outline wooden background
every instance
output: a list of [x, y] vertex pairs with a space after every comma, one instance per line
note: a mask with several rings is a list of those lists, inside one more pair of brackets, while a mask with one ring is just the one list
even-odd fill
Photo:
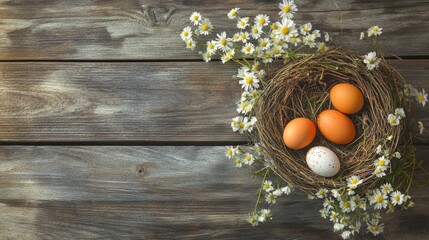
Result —
[[[230, 130], [229, 121], [235, 114], [235, 104], [240, 94], [240, 86], [231, 77], [236, 71], [235, 64], [203, 63], [198, 55], [185, 49], [178, 35], [193, 11], [199, 11], [213, 22], [217, 30], [233, 31], [231, 22], [227, 22], [226, 13], [233, 7], [240, 7], [246, 15], [255, 15], [260, 12], [277, 15], [277, 1], [261, 0], [181, 0], [73, 0], [0, 0], [0, 239], [333, 239], [332, 225], [319, 217], [320, 201], [307, 201], [301, 193], [281, 199], [275, 209], [274, 221], [255, 229], [243, 220], [253, 207], [259, 182], [244, 170], [237, 169], [223, 155], [224, 145], [244, 143], [245, 139]], [[390, 60], [414, 86], [429, 88], [429, 1], [419, 0], [347, 0], [337, 1], [341, 11], [337, 10], [333, 1], [298, 0], [300, 12], [295, 19], [300, 23], [312, 21], [315, 27], [331, 32], [337, 42], [365, 54], [370, 48], [358, 40], [360, 31], [375, 24], [383, 27], [382, 44], [386, 51], [405, 60]], [[429, 187], [413, 190], [416, 207], [408, 211], [386, 215], [385, 239], [429, 239]], [[416, 140], [419, 158], [426, 161], [429, 154], [429, 130]], [[429, 111], [417, 106], [413, 114], [429, 127]], [[420, 174], [417, 179], [426, 181]]]

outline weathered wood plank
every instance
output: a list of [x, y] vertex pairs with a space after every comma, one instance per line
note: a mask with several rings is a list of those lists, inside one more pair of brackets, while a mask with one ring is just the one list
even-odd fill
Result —
[[[168, 63], [164, 62], [154, 63], [145, 62], [121, 63], [95, 63], [5, 62], [0, 64], [1, 79], [0, 86], [0, 142], [20, 142], [88, 141], [137, 141], [141, 142], [162, 141], [188, 142], [241, 141], [246, 140], [240, 135], [232, 132], [229, 125], [230, 119], [235, 116], [235, 104], [240, 95], [240, 87], [237, 80], [232, 78], [236, 71], [236, 65], [232, 64], [223, 65], [217, 61], [209, 64], [182, 62]], [[419, 87], [429, 88], [429, 60], [407, 61], [392, 61], [410, 82]], [[429, 127], [429, 111], [417, 106], [416, 111], [417, 117], [422, 118], [425, 124]], [[420, 137], [420, 142], [429, 142], [429, 132]]]
[[[158, 0], [94, 1], [78, 0], [74, 1], [60, 0], [38, 0], [11, 1], [1, 0], [0, 5], [0, 59], [10, 60], [37, 59], [191, 59], [200, 58], [196, 54], [186, 50], [178, 35], [186, 24], [192, 11], [200, 11], [205, 16], [210, 18], [219, 31], [232, 31], [235, 24], [226, 18], [226, 14], [232, 7], [240, 7], [246, 15], [254, 16], [259, 13], [267, 13], [273, 16], [278, 16], [277, 1], [248, 0], [244, 1], [200, 1]], [[387, 51], [397, 55], [415, 56], [429, 55], [429, 47], [427, 43], [429, 36], [429, 15], [429, 2], [424, 0], [403, 1], [399, 0], [366, 1], [360, 0], [352, 0], [336, 1], [342, 10], [341, 15], [335, 6], [334, 1], [324, 1], [304, 0], [296, 3], [302, 11], [296, 17], [296, 21], [300, 23], [312, 21], [316, 27], [333, 33], [334, 37], [341, 43], [359, 51], [365, 52], [369, 49], [358, 39], [359, 33], [370, 26], [377, 24], [384, 28], [382, 39], [383, 45]], [[339, 36], [342, 28], [343, 36]]]
[[[295, 239], [332, 239], [331, 226], [329, 222], [320, 218], [317, 213], [321, 203], [317, 201], [307, 201], [304, 194], [297, 192], [286, 198], [282, 198], [275, 208], [274, 221], [253, 229], [244, 219], [248, 211], [253, 208], [259, 181], [255, 179], [245, 170], [235, 168], [232, 162], [223, 157], [223, 147], [169, 147], [153, 146], [149, 147], [77, 146], [0, 146], [0, 207], [2, 214], [0, 225], [2, 239], [80, 239], [84, 238], [115, 239]], [[390, 214], [386, 217], [386, 239], [424, 239], [429, 229], [429, 218], [428, 187], [415, 189], [413, 194], [416, 204], [415, 208], [405, 212]], [[427, 161], [429, 146], [418, 148], [418, 157]], [[425, 167], [429, 167], [428, 160]]]

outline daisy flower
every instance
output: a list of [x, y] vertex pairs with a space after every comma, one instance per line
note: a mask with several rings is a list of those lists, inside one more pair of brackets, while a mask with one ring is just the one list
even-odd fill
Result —
[[416, 101], [419, 103], [421, 103], [423, 107], [424, 107], [428, 100], [428, 95], [426, 94], [424, 89], [423, 88], [421, 92], [417, 91], [416, 97]]
[[395, 158], [400, 159], [401, 157], [401, 156], [400, 152], [396, 152], [393, 154]]
[[376, 149], [376, 153], [379, 155], [380, 155], [384, 152], [383, 147], [382, 145], [378, 145]]
[[297, 37], [290, 37], [288, 42], [295, 46], [296, 47], [301, 41], [301, 39]]
[[375, 175], [380, 178], [386, 175], [385, 171], [384, 173], [385, 169], [379, 168], [377, 167], [374, 171], [374, 175]]
[[386, 183], [380, 186], [380, 190], [381, 190], [383, 194], [389, 194], [393, 189], [390, 183]]
[[252, 226], [257, 226], [258, 224], [258, 216], [256, 215], [252, 215], [248, 217], [247, 220]]
[[247, 91], [254, 89], [259, 88], [259, 81], [253, 72], [245, 72], [242, 80], [239, 81], [239, 83], [243, 86], [241, 87]]
[[230, 11], [227, 15], [229, 19], [234, 19], [236, 18], [240, 8], [233, 8], [235, 9], [231, 9]]
[[261, 38], [257, 41], [259, 42], [259, 47], [260, 45], [261, 49], [266, 50], [270, 48], [271, 44], [270, 39], [266, 38]]
[[401, 118], [405, 118], [406, 114], [405, 116], [405, 112], [403, 108], [396, 108], [395, 111], [395, 115]]
[[330, 221], [335, 222], [338, 220], [338, 213], [334, 212], [336, 211], [331, 211], [330, 216]]
[[400, 191], [396, 191], [391, 193], [391, 200], [392, 204], [396, 206], [397, 205], [401, 205], [404, 201], [405, 200], [404, 197], [404, 193], [403, 195]]
[[227, 148], [226, 146], [225, 156], [229, 159], [231, 159], [235, 154], [234, 148], [232, 146], [228, 146]]
[[389, 123], [391, 126], [395, 126], [399, 125], [400, 121], [400, 117], [397, 116], [393, 114], [389, 114], [387, 119]]
[[361, 32], [360, 34], [360, 38], [358, 39], [363, 40], [365, 36], [364, 32]]
[[244, 54], [249, 55], [251, 55], [254, 51], [255, 49], [253, 44], [251, 43], [246, 43], [242, 48], [241, 50]]
[[243, 159], [245, 164], [246, 164], [250, 166], [253, 164], [254, 160], [254, 156], [252, 154], [248, 153], [246, 153]]
[[205, 19], [203, 19], [199, 24], [199, 28], [198, 26], [199, 32], [200, 34], [205, 35], [209, 35], [209, 33], [213, 30], [213, 26], [209, 19], [207, 18]]
[[241, 101], [241, 102], [237, 104], [237, 112], [240, 113], [244, 114], [248, 113], [252, 110], [253, 106], [253, 104], [247, 101]]
[[244, 43], [246, 43], [249, 39], [249, 33], [247, 32], [240, 32], [239, 35], [239, 40], [243, 42]]
[[273, 193], [269, 193], [265, 195], [265, 199], [267, 203], [275, 204], [276, 202], [276, 198], [277, 198]]
[[253, 25], [253, 27], [251, 29], [251, 33], [250, 33], [253, 39], [257, 39], [261, 36], [262, 32], [263, 34], [262, 27], [261, 25]]
[[325, 198], [327, 195], [328, 190], [324, 188], [321, 188], [321, 190], [320, 188], [316, 194], [317, 197], [320, 198]]
[[314, 30], [311, 35], [315, 38], [314, 39], [320, 38], [321, 36], [320, 30]]
[[242, 159], [238, 157], [235, 159], [235, 163], [236, 167], [241, 168], [243, 164]]
[[245, 131], [252, 132], [253, 128], [257, 121], [256, 117], [252, 117], [250, 118], [246, 117], [243, 119], [244, 125], [245, 123], [244, 129]]
[[192, 36], [192, 32], [191, 27], [187, 26], [189, 27], [185, 27], [182, 32], [181, 35], [180, 35], [183, 41], [187, 42], [187, 40], [191, 39]]
[[195, 40], [194, 42], [192, 39], [188, 39], [186, 42], [186, 48], [189, 49], [194, 50], [196, 46]]
[[236, 50], [232, 49], [227, 52], [221, 57], [222, 63], [225, 63], [232, 59], [234, 57], [235, 51]]
[[[342, 201], [340, 202], [340, 206], [341, 210], [345, 213], [349, 213], [349, 212], [353, 211], [352, 209], [352, 205], [354, 205], [354, 204], [355, 203], [347, 200], [346, 201]], [[354, 210], [355, 206], [353, 208]]]
[[345, 225], [345, 224], [337, 222], [334, 224], [334, 232], [342, 231], [344, 229]]
[[324, 200], [323, 207], [328, 210], [333, 208], [333, 202], [331, 198], [327, 198]]
[[243, 121], [243, 117], [239, 116], [238, 116], [234, 118], [233, 118], [231, 122], [231, 126], [233, 130], [233, 132], [237, 132], [237, 131], [241, 134], [243, 134], [245, 125]]
[[209, 41], [208, 40], [206, 44], [207, 48], [206, 46], [206, 51], [211, 54], [215, 53], [217, 49], [216, 44], [217, 43], [213, 40]]
[[265, 222], [267, 218], [270, 218], [272, 214], [271, 215], [271, 210], [269, 209], [261, 209], [258, 219], [259, 222]]
[[202, 54], [203, 59], [206, 63], [207, 62], [211, 61], [211, 53], [210, 52], [206, 52]]
[[390, 162], [391, 161], [384, 156], [383, 156], [379, 157], [379, 158], [375, 160], [374, 165], [378, 168], [383, 169], [381, 170], [386, 170], [389, 165]]
[[300, 26], [300, 32], [302, 35], [306, 35], [310, 33], [312, 29], [312, 25], [311, 23], [307, 23], [305, 24]]
[[283, 191], [279, 188], [277, 188], [277, 189], [273, 191], [273, 194], [278, 197], [282, 195], [283, 193]]
[[379, 28], [379, 27], [375, 25], [375, 26], [368, 28], [367, 33], [368, 33], [368, 37], [377, 36], [382, 34], [382, 28]]
[[418, 121], [418, 126], [420, 135], [421, 133], [422, 135], [425, 129], [423, 123], [420, 121]]
[[198, 25], [202, 18], [200, 13], [196, 12], [193, 12], [190, 17], [190, 21], [195, 25]]
[[304, 45], [306, 45], [310, 47], [310, 48], [314, 48], [316, 45], [316, 43], [314, 37], [312, 35], [308, 35], [304, 37], [303, 40]]
[[384, 224], [383, 223], [379, 224], [379, 220], [377, 219], [375, 220], [370, 221], [367, 223], [368, 227], [368, 231], [370, 231], [374, 236], [378, 235], [383, 232], [384, 228]]
[[235, 33], [231, 39], [233, 42], [237, 42], [240, 41], [240, 35], [239, 34], [241, 33]]
[[377, 188], [377, 191], [376, 189], [370, 199], [370, 203], [372, 204], [376, 204], [374, 206], [374, 209], [382, 209], [386, 208], [388, 203], [387, 199], [387, 195], [383, 193], [379, 190]]
[[348, 231], [345, 231], [341, 233], [341, 237], [344, 239], [349, 239], [351, 237], [352, 233], [353, 232], [346, 230]]
[[354, 189], [360, 184], [364, 181], [362, 180], [361, 180], [359, 176], [354, 175], [348, 178], [347, 179], [347, 186], [350, 188]]
[[249, 27], [249, 17], [241, 17], [243, 18], [239, 18], [237, 24], [237, 28], [241, 29], [245, 29], [248, 25]]
[[281, 188], [282, 192], [286, 195], [289, 195], [291, 192], [291, 188], [288, 186], [284, 186], [286, 187]]
[[216, 45], [215, 45], [217, 49], [219, 49], [225, 52], [229, 51], [232, 45], [232, 42], [226, 36], [226, 32], [222, 32], [221, 34], [217, 34]]
[[293, 18], [294, 13], [298, 10], [296, 5], [295, 4], [292, 0], [283, 0], [283, 3], [280, 3], [279, 6], [280, 10], [279, 14], [282, 18], [286, 18], [290, 19]]
[[263, 184], [263, 189], [267, 192], [271, 192], [273, 190], [272, 181], [268, 180], [265, 180]]
[[318, 211], [320, 212], [322, 218], [326, 219], [329, 213], [330, 212], [326, 209], [322, 209]]
[[265, 14], [258, 14], [255, 18], [254, 23], [255, 25], [266, 26], [270, 23], [269, 16]]
[[326, 43], [320, 42], [322, 43], [318, 43], [318, 50], [316, 51], [326, 51], [328, 49], [325, 44]]
[[283, 48], [280, 46], [274, 46], [271, 50], [273, 57], [280, 57], [284, 52]]
[[380, 58], [376, 57], [376, 52], [371, 52], [367, 54], [364, 59], [364, 63], [366, 63], [367, 68], [370, 70], [377, 68], [380, 62]]
[[272, 56], [272, 52], [271, 51], [267, 51], [265, 52], [261, 55], [258, 57], [262, 58], [262, 62], [265, 63], [271, 63], [273, 60]]
[[297, 34], [297, 31], [295, 27], [295, 23], [292, 20], [288, 19], [285, 18], [284, 20], [283, 18], [281, 23], [278, 23], [278, 29], [277, 29], [274, 31], [273, 31], [279, 38], [286, 39], [287, 36], [293, 37], [294, 36]]

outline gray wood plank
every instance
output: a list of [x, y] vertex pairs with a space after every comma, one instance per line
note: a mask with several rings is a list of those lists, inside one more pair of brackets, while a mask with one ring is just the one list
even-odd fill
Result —
[[[98, 146], [0, 146], [0, 208], [3, 215], [0, 219], [1, 239], [199, 239], [333, 239], [332, 227], [328, 221], [320, 218], [317, 214], [322, 202], [317, 201], [307, 201], [304, 194], [297, 192], [286, 198], [281, 198], [275, 209], [273, 221], [255, 229], [243, 220], [254, 205], [259, 179], [255, 179], [245, 170], [235, 168], [230, 160], [225, 159], [223, 155], [224, 147], [166, 146], [139, 147]], [[413, 196], [417, 207], [404, 212], [396, 212], [387, 216], [385, 239], [425, 239], [429, 226], [429, 218], [428, 187], [414, 189]], [[418, 157], [426, 161], [429, 153], [429, 146], [418, 147]], [[422, 174], [417, 175], [418, 180], [424, 180]], [[429, 167], [428, 160], [424, 166]]]
[[[244, 141], [243, 136], [232, 132], [229, 125], [230, 119], [236, 115], [235, 104], [239, 99], [240, 89], [237, 79], [233, 79], [232, 75], [236, 74], [236, 65], [232, 63], [223, 65], [217, 61], [209, 64], [190, 62], [157, 62], [108, 63], [102, 62], [93, 63], [45, 62], [2, 62], [0, 66], [2, 77], [0, 84], [0, 142], [83, 142], [87, 141], [110, 142], [114, 141], [129, 142], [219, 142]], [[429, 89], [429, 60], [406, 60], [404, 61], [392, 61], [403, 74], [405, 78], [418, 87]], [[414, 109], [416, 117], [423, 119], [425, 125], [429, 127], [429, 111], [418, 106]], [[419, 137], [418, 142], [429, 142], [429, 131]]]
[[[0, 0], [0, 59], [12, 60], [35, 59], [199, 59], [196, 54], [186, 50], [178, 35], [187, 22], [191, 13], [197, 11], [210, 18], [219, 31], [234, 31], [234, 23], [226, 19], [226, 14], [232, 7], [240, 7], [246, 15], [254, 16], [258, 13], [267, 13], [273, 16], [278, 16], [278, 1], [261, 1], [257, 0], [239, 1], [201, 1], [191, 0], [185, 1], [173, 0], [135, 0], [117, 1], [113, 0], [95, 1], [78, 0], [74, 1], [60, 0], [35, 0], [14, 1]], [[385, 28], [382, 38], [383, 46], [387, 51], [397, 55], [416, 56], [429, 55], [429, 47], [427, 43], [429, 36], [429, 2], [424, 0], [403, 1], [399, 0], [366, 1], [362, 0], [350, 0], [336, 1], [342, 12], [338, 11], [333, 1], [324, 1], [305, 0], [296, 2], [301, 11], [296, 17], [297, 23], [313, 22], [316, 27], [332, 33], [339, 43], [362, 52], [367, 52], [369, 48], [358, 39], [360, 31], [375, 24]]]

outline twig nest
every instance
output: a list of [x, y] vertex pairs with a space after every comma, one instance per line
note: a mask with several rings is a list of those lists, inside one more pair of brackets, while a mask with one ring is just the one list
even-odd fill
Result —
[[[392, 135], [392, 139], [389, 143], [391, 152], [396, 149], [403, 130], [402, 125], [392, 127], [387, 120], [387, 116], [400, 106], [404, 106], [405, 102], [402, 97], [402, 92], [404, 81], [400, 74], [388, 63], [383, 58], [377, 69], [368, 70], [361, 57], [354, 54], [335, 49], [298, 58], [288, 61], [266, 84], [256, 109], [258, 135], [254, 135], [255, 140], [261, 142], [266, 154], [266, 161], [275, 172], [287, 182], [309, 193], [315, 193], [320, 187], [335, 188], [344, 186], [347, 178], [353, 175], [357, 175], [363, 179], [362, 189], [377, 183], [377, 177], [373, 174], [377, 146], [385, 141], [386, 137]], [[283, 140], [283, 131], [288, 122], [296, 118], [307, 118], [316, 123], [318, 114], [327, 109], [335, 109], [330, 102], [329, 93], [333, 86], [343, 83], [348, 83], [359, 89], [363, 96], [364, 102], [363, 108], [358, 112], [348, 116], [352, 121], [356, 129], [356, 136], [351, 143], [340, 145], [329, 141], [318, 132], [313, 142], [305, 148], [296, 150], [287, 147]], [[315, 146], [324, 146], [333, 151], [338, 157], [342, 167], [335, 176], [327, 178], [316, 174], [307, 166], [306, 159], [307, 150]]]

